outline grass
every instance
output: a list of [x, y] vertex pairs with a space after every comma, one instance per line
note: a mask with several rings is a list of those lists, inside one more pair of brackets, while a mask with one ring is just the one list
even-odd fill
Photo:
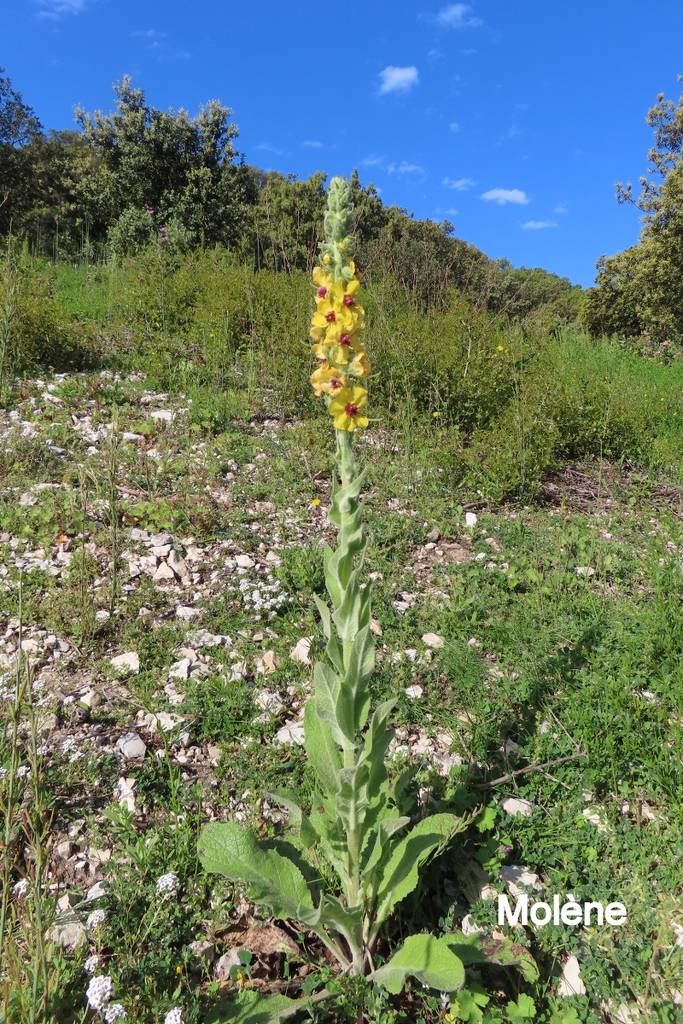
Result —
[[[5, 923], [0, 1002], [6, 1021], [87, 1021], [85, 962], [94, 955], [133, 1024], [153, 1024], [177, 1005], [187, 1023], [203, 1021], [219, 997], [250, 989], [297, 986], [327, 970], [318, 950], [300, 935], [301, 959], [272, 951], [272, 921], [250, 944], [250, 963], [221, 962], [253, 915], [245, 894], [198, 871], [196, 833], [205, 820], [234, 813], [269, 835], [279, 826], [266, 794], [286, 788], [306, 804], [310, 780], [300, 746], [285, 739], [309, 692], [310, 667], [291, 657], [300, 638], [319, 636], [310, 596], [321, 589], [321, 544], [327, 538], [331, 439], [306, 399], [293, 401], [307, 370], [294, 349], [303, 284], [274, 274], [248, 283], [242, 320], [239, 267], [202, 265], [169, 286], [181, 333], [133, 320], [124, 324], [121, 309], [156, 279], [149, 268], [51, 268], [48, 274], [67, 322], [95, 323], [111, 370], [23, 377], [0, 416], [0, 714], [1, 813], [10, 838], [3, 857]], [[404, 298], [379, 290], [371, 298], [380, 418], [359, 446], [369, 473], [366, 507], [380, 656], [373, 697], [398, 695], [396, 768], [405, 764], [427, 800], [454, 809], [480, 805], [485, 811], [456, 847], [434, 864], [417, 898], [402, 909], [412, 928], [459, 929], [464, 917], [489, 930], [496, 927], [493, 903], [481, 897], [482, 879], [503, 892], [503, 868], [516, 864], [536, 871], [546, 892], [624, 901], [629, 922], [621, 929], [531, 929], [511, 934], [534, 952], [542, 980], [528, 984], [504, 972], [485, 975], [487, 1022], [520, 1020], [532, 1000], [534, 1019], [549, 1024], [635, 1019], [664, 1024], [680, 1015], [683, 816], [683, 630], [681, 622], [680, 361], [667, 366], [633, 356], [614, 343], [592, 344], [572, 333], [540, 339], [482, 318], [459, 336], [456, 313], [418, 315]], [[360, 1003], [375, 1024], [448, 1020], [437, 996], [417, 990], [392, 1002], [341, 983], [333, 1009], [312, 1010], [313, 1020], [356, 1020]], [[187, 564], [187, 577], [155, 580], [139, 563], [166, 535]], [[57, 902], [66, 895], [83, 934], [75, 950], [41, 938], [64, 919]], [[19, 614], [35, 686], [12, 699]], [[570, 953], [578, 957], [586, 994], [560, 999], [557, 976]], [[120, 676], [110, 659], [124, 652], [138, 653], [139, 673]], [[146, 745], [143, 759], [124, 759], [119, 744], [133, 731]], [[156, 881], [169, 871], [178, 876], [177, 898], [159, 899]], [[269, 587], [283, 599], [261, 613], [252, 595]], [[529, 817], [505, 812], [505, 797], [529, 801]], [[223, 332], [220, 351], [201, 348], [202, 333]], [[194, 658], [188, 678], [172, 674], [183, 659]], [[107, 913], [98, 928], [85, 925], [95, 907]], [[13, 896], [13, 886], [26, 876], [28, 896]], [[282, 319], [266, 322], [281, 293]], [[444, 639], [436, 650], [421, 639], [430, 632]], [[221, 314], [218, 272], [229, 294]], [[475, 526], [465, 527], [465, 509], [478, 513]], [[409, 325], [409, 340], [394, 333], [398, 322]], [[164, 716], [169, 728], [155, 731], [153, 716]], [[220, 367], [223, 389], [208, 385]], [[187, 293], [200, 295], [188, 315]]]

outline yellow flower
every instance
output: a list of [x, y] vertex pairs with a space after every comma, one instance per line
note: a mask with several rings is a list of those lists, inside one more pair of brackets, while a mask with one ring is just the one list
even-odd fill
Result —
[[367, 391], [359, 386], [349, 386], [344, 389], [330, 401], [328, 410], [333, 419], [334, 427], [340, 430], [353, 431], [359, 428], [367, 427], [369, 421], [367, 417], [361, 414], [367, 403]]
[[324, 265], [329, 265], [331, 262], [331, 257], [328, 252], [323, 257], [322, 261]]
[[328, 364], [324, 364], [311, 374], [310, 381], [316, 395], [319, 396], [326, 394], [334, 395], [342, 390], [346, 384], [346, 379], [342, 373], [336, 368]]
[[316, 499], [312, 499], [310, 503], [312, 507], [318, 508], [317, 507], [321, 505], [321, 500], [318, 498], [314, 498]]
[[362, 377], [369, 375], [371, 369], [371, 365], [367, 355], [364, 351], [359, 351], [353, 359], [349, 367], [349, 371], [353, 376]]
[[435, 411], [431, 414], [434, 418], [438, 418], [442, 416], [441, 412], [437, 411]]
[[496, 347], [496, 351], [501, 352], [507, 351], [506, 347], [500, 344]]

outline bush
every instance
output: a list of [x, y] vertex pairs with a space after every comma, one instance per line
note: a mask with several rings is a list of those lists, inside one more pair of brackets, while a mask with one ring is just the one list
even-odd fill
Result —
[[0, 261], [0, 388], [5, 387], [12, 377], [36, 369], [63, 370], [84, 367], [94, 360], [94, 335], [92, 327], [73, 321], [66, 317], [55, 297], [50, 279], [40, 264], [31, 260], [27, 255], [9, 250]]

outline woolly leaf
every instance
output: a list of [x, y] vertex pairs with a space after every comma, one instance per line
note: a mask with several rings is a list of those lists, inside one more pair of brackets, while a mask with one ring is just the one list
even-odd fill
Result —
[[373, 980], [393, 994], [400, 993], [409, 974], [424, 985], [442, 991], [455, 991], [464, 985], [465, 975], [463, 964], [443, 940], [429, 934], [419, 934], [408, 937], [398, 951], [371, 976]]
[[383, 870], [378, 890], [378, 903], [376, 921], [377, 926], [388, 917], [398, 903], [414, 890], [419, 881], [419, 868], [429, 859], [443, 849], [453, 836], [467, 826], [467, 821], [452, 814], [442, 813], [428, 817], [417, 823], [408, 834], [398, 840]]
[[307, 923], [317, 918], [310, 890], [299, 868], [290, 860], [272, 849], [262, 846], [247, 829], [234, 822], [208, 824], [202, 829], [199, 839], [199, 858], [205, 869], [251, 886], [256, 902], [268, 905], [276, 916], [297, 920]]

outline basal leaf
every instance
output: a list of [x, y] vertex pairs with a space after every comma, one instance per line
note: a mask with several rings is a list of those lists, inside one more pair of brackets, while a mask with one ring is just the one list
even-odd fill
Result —
[[378, 901], [374, 934], [376, 934], [379, 926], [389, 915], [397, 904], [416, 888], [418, 883], [420, 866], [442, 849], [455, 834], [466, 827], [467, 821], [452, 814], [442, 813], [428, 817], [417, 823], [408, 834], [398, 840], [383, 870], [378, 889]]
[[442, 991], [455, 991], [464, 985], [465, 975], [463, 964], [442, 939], [428, 934], [419, 934], [408, 937], [398, 951], [391, 957], [389, 961], [374, 972], [371, 979], [393, 994], [398, 994], [402, 989], [408, 976], [412, 976], [424, 985]]
[[300, 870], [293, 862], [276, 851], [262, 846], [247, 829], [233, 822], [207, 824], [201, 831], [198, 844], [200, 861], [206, 870], [224, 875], [232, 880], [242, 882], [252, 887], [256, 901], [270, 906], [276, 916], [307, 922], [313, 920], [317, 915], [308, 886]]

